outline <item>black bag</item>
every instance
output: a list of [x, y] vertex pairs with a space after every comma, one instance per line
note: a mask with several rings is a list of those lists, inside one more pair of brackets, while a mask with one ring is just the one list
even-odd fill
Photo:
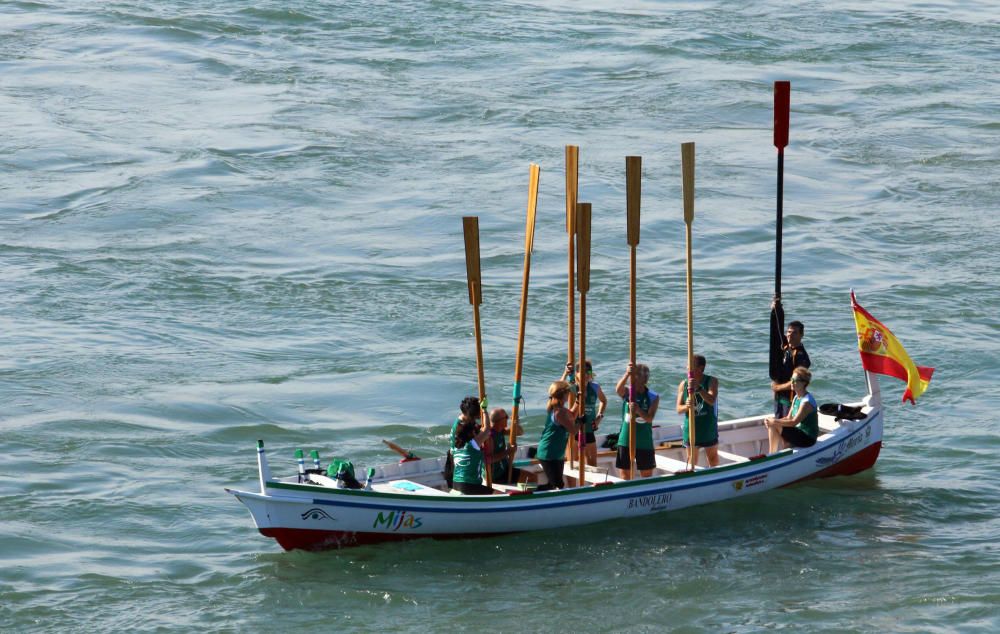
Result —
[[453, 486], [454, 463], [452, 451], [450, 449], [447, 454], [443, 474], [447, 484], [451, 489]]
[[868, 416], [863, 413], [861, 406], [851, 406], [838, 403], [827, 403], [820, 405], [819, 409], [820, 413], [831, 416], [839, 420], [862, 420]]
[[602, 447], [605, 448], [614, 450], [618, 448], [617, 447], [619, 437], [619, 433], [615, 433], [611, 434], [608, 434], [605, 440], [602, 444]]

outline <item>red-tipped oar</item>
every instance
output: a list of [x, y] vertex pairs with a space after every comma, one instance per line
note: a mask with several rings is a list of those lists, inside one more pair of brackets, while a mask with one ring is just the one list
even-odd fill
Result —
[[693, 277], [692, 254], [692, 225], [694, 217], [695, 145], [692, 141], [681, 145], [682, 165], [682, 180], [684, 219], [686, 227], [686, 284], [687, 306], [688, 397], [687, 401], [689, 434], [688, 435], [690, 469], [694, 471], [697, 458], [695, 412], [695, 387], [691, 370], [694, 366], [693, 321]]
[[632, 375], [629, 379], [629, 428], [630, 479], [635, 480], [636, 428], [634, 409], [634, 375], [636, 362], [637, 282], [637, 248], [640, 237], [641, 166], [641, 156], [628, 156], [626, 160], [627, 231], [627, 242], [630, 248], [630, 277], [629, 282], [630, 304], [630, 329], [629, 358], [632, 369]]
[[788, 377], [782, 376], [784, 336], [784, 315], [781, 300], [782, 238], [783, 224], [783, 190], [784, 148], [788, 145], [790, 108], [790, 81], [776, 81], [774, 85], [774, 117], [773, 142], [777, 150], [777, 180], [775, 280], [774, 300], [770, 316], [770, 337], [769, 376], [774, 381], [787, 381]]
[[[592, 211], [590, 203], [578, 203], [576, 224], [577, 238], [577, 284], [580, 295], [580, 319], [579, 332], [580, 348], [578, 382], [579, 390], [576, 401], [577, 409], [577, 420], [585, 419], [586, 398], [588, 386], [588, 376], [586, 370], [586, 295], [589, 290], [591, 233], [591, 217]], [[585, 455], [586, 429], [581, 426], [578, 431], [578, 486], [585, 486]]]
[[[540, 168], [537, 164], [531, 164], [529, 170], [529, 179], [527, 213], [525, 236], [525, 253], [523, 271], [520, 313], [513, 391], [513, 401], [509, 434], [509, 442], [511, 446], [516, 445], [516, 431], [519, 425], [519, 407], [521, 396], [521, 384], [525, 331], [528, 302], [529, 277], [534, 233]], [[513, 472], [513, 460], [509, 460], [507, 482], [511, 483]]]
[[[486, 410], [486, 395], [479, 307], [482, 301], [478, 217], [463, 217], [463, 225], [469, 295], [470, 302], [473, 306], [474, 330], [476, 345], [476, 352], [478, 387], [478, 393], [482, 411], [481, 421], [485, 425], [489, 424], [489, 418]], [[492, 487], [492, 470], [490, 466], [489, 439], [483, 448], [487, 486]]]

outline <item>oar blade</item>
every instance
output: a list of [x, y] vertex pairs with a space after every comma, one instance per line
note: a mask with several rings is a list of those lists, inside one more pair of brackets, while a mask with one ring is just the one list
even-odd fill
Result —
[[482, 303], [479, 238], [478, 217], [466, 215], [463, 219], [463, 227], [465, 243], [465, 250], [470, 304], [477, 306]]
[[565, 149], [566, 173], [566, 230], [571, 237], [575, 232], [576, 207], [578, 200], [578, 176], [579, 146], [567, 145]]
[[532, 163], [529, 168], [529, 182], [528, 193], [527, 214], [525, 238], [525, 250], [526, 254], [532, 253], [535, 224], [540, 173], [540, 169], [539, 165]]
[[640, 239], [640, 212], [641, 190], [641, 156], [626, 156], [626, 187], [627, 209], [627, 242], [629, 246], [638, 246]]
[[590, 259], [591, 245], [591, 224], [592, 204], [584, 202], [577, 205], [576, 231], [577, 279], [577, 287], [580, 293], [585, 295], [589, 290]]
[[774, 138], [773, 142], [776, 148], [781, 151], [787, 146], [789, 135], [790, 101], [790, 81], [776, 81], [774, 84]]
[[684, 210], [684, 222], [690, 225], [693, 221], [694, 215], [694, 207], [695, 191], [694, 187], [695, 179], [695, 145], [692, 141], [681, 144], [682, 172], [683, 206]]

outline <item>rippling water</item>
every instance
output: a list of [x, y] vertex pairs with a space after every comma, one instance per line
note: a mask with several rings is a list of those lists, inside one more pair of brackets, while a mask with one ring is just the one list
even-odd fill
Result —
[[[1000, 286], [997, 280], [1000, 14], [990, 2], [898, 2], [878, 9], [867, 3], [609, 2], [209, 2], [0, 2], [0, 315], [2, 426], [0, 482], [0, 631], [536, 630], [992, 632], [1000, 628], [997, 432]], [[772, 81], [792, 81], [791, 143], [786, 153], [784, 292], [789, 317], [804, 320], [820, 400], [854, 399], [862, 390], [847, 291], [895, 330], [917, 362], [937, 368], [932, 387], [915, 409], [897, 403], [903, 385], [886, 379], [887, 425], [883, 454], [874, 471], [666, 516], [486, 541], [421, 542], [324, 554], [286, 553], [254, 531], [249, 515], [221, 489], [255, 479], [253, 441], [265, 438], [277, 471], [291, 471], [294, 448], [315, 448], [365, 464], [393, 459], [378, 440], [388, 437], [425, 455], [441, 453], [457, 401], [476, 387], [459, 217], [481, 215], [486, 373], [494, 403], [510, 399], [529, 161], [543, 166], [524, 371], [530, 438], [539, 432], [544, 388], [565, 361], [563, 145], [581, 145], [581, 198], [595, 205], [588, 341], [600, 381], [613, 385], [629, 354], [623, 156], [644, 156], [639, 355], [653, 366], [652, 385], [670, 394], [684, 364], [684, 229], [680, 209], [679, 142], [697, 142], [698, 196], [694, 228], [696, 344], [721, 380], [723, 417], [765, 410], [767, 309], [773, 285], [774, 151], [771, 145]]]

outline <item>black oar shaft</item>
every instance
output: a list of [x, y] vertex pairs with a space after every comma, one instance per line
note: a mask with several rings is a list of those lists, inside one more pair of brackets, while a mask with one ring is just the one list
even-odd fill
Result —
[[776, 217], [776, 246], [775, 269], [775, 288], [774, 295], [776, 299], [781, 297], [782, 243], [783, 223], [783, 185], [784, 155], [783, 148], [778, 150], [777, 167], [777, 194]]

